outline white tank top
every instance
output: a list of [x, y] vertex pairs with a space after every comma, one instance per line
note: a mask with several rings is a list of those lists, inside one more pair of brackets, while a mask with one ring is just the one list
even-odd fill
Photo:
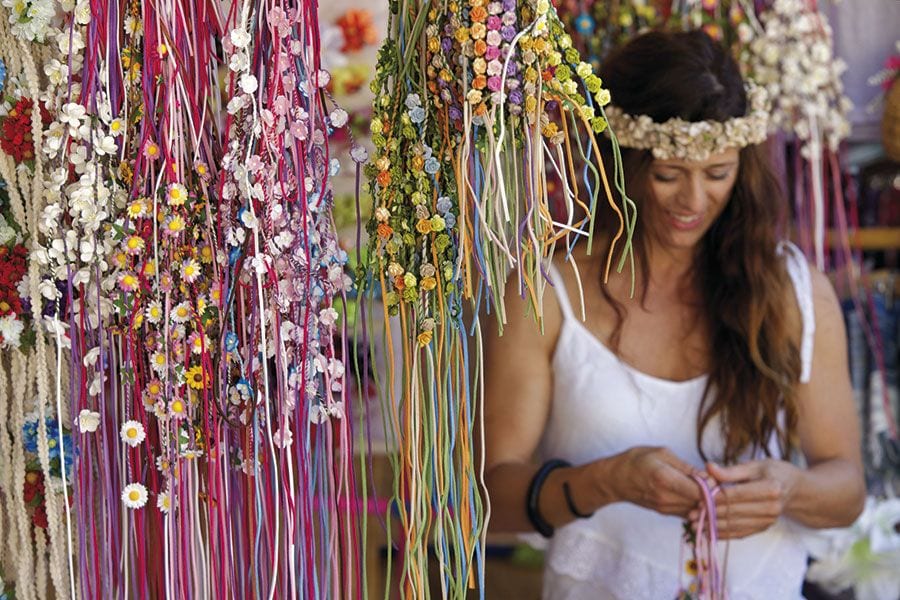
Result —
[[[707, 375], [684, 381], [670, 381], [645, 374], [624, 363], [575, 317], [560, 274], [551, 266], [550, 273], [564, 318], [553, 358], [554, 381], [552, 406], [539, 453], [545, 458], [561, 458], [576, 465], [619, 453], [637, 445], [666, 446], [682, 459], [701, 469], [705, 465], [696, 447], [696, 421]], [[682, 520], [623, 502], [601, 508], [590, 519], [578, 520], [557, 529], [547, 548], [543, 598], [555, 600], [674, 600], [681, 580], [686, 584], [690, 578], [682, 572], [688, 556], [681, 556]], [[799, 526], [783, 517], [765, 532], [727, 543], [726, 579], [730, 600], [795, 600], [802, 597], [800, 591], [808, 560]], [[778, 251], [785, 256], [802, 316], [801, 381], [808, 382], [811, 362], [814, 320], [809, 267], [801, 252], [793, 244], [783, 243]], [[706, 428], [703, 441], [708, 457], [720, 456], [724, 444], [715, 421]], [[724, 564], [726, 544], [720, 541], [720, 564]]]

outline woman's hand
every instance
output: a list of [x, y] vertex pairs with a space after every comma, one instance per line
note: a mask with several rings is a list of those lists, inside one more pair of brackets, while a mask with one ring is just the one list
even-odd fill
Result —
[[700, 487], [690, 476], [698, 471], [677, 457], [669, 449], [660, 447], [635, 447], [618, 456], [616, 468], [612, 470], [613, 481], [618, 499], [630, 502], [666, 515], [687, 516], [689, 512], [697, 507], [701, 499]]
[[[800, 475], [800, 469], [786, 461], [771, 459], [752, 461], [729, 467], [723, 467], [710, 462], [707, 466], [707, 473], [719, 484], [720, 489], [715, 498], [716, 503], [718, 535], [720, 539], [737, 539], [765, 531], [783, 514]], [[688, 517], [693, 521], [697, 520], [699, 511], [694, 509]]]

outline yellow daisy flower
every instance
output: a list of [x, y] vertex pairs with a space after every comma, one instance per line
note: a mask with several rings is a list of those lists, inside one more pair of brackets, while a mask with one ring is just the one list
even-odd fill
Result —
[[180, 206], [184, 204], [188, 197], [186, 187], [180, 184], [174, 183], [168, 186], [168, 203], [173, 206]]
[[145, 245], [145, 240], [139, 236], [133, 235], [127, 238], [124, 243], [126, 253], [133, 255], [139, 254], [144, 249]]
[[153, 142], [149, 142], [144, 148], [143, 153], [145, 157], [152, 160], [158, 158], [160, 154], [160, 148], [157, 144]]
[[114, 137], [121, 135], [124, 131], [125, 127], [125, 123], [123, 119], [117, 118], [110, 123], [109, 128], [110, 134]]
[[143, 198], [138, 198], [129, 203], [127, 210], [128, 216], [132, 218], [137, 218], [145, 216], [147, 212], [146, 204]]
[[157, 507], [162, 513], [167, 514], [169, 513], [171, 506], [171, 499], [169, 493], [159, 493], [157, 501]]
[[198, 365], [189, 369], [186, 376], [187, 382], [190, 387], [197, 390], [203, 389], [209, 382], [210, 377], [205, 372], [202, 366]]
[[148, 306], [145, 312], [148, 320], [152, 323], [158, 323], [162, 320], [163, 316], [163, 310], [161, 304], [157, 301], [152, 301]]
[[182, 265], [181, 275], [183, 280], [189, 283], [193, 282], [200, 276], [201, 272], [200, 265], [192, 258], [184, 261]]
[[155, 398], [159, 396], [162, 392], [162, 383], [158, 380], [151, 380], [147, 385], [146, 391], [147, 395]]
[[170, 408], [172, 416], [183, 416], [185, 413], [185, 406], [182, 400], [176, 398], [171, 404]]
[[179, 215], [172, 215], [166, 222], [166, 232], [172, 235], [175, 235], [181, 232], [185, 229], [185, 223], [183, 218]]
[[131, 273], [126, 272], [119, 277], [119, 286], [123, 291], [130, 292], [135, 290], [139, 287], [140, 283], [139, 279], [135, 275]]
[[167, 367], [167, 362], [165, 354], [161, 352], [156, 352], [151, 355], [150, 361], [153, 368], [157, 370], [163, 370]]
[[182, 323], [187, 322], [190, 318], [191, 314], [190, 305], [185, 301], [176, 305], [173, 309], [171, 319], [177, 323]]

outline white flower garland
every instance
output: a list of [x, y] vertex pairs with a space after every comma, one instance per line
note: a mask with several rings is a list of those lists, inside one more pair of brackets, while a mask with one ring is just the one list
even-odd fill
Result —
[[851, 134], [848, 115], [853, 103], [845, 96], [841, 75], [847, 68], [844, 61], [833, 56], [832, 30], [827, 20], [804, 0], [776, 0], [770, 9], [761, 14], [763, 30], [750, 44], [748, 60], [751, 78], [766, 88], [773, 101], [772, 126], [793, 133], [805, 143], [801, 150], [806, 158], [815, 153], [824, 142], [831, 151], [836, 151], [840, 142]]
[[[40, 0], [9, 5], [12, 15], [0, 24], [0, 51], [19, 90], [9, 91], [30, 98], [35, 102], [31, 117], [31, 133], [35, 148], [32, 166], [17, 166], [10, 156], [0, 155], [0, 176], [7, 182], [13, 216], [27, 234], [31, 253], [22, 286], [24, 296], [32, 297], [32, 315], [36, 335], [34, 351], [26, 356], [16, 352], [12, 354], [10, 369], [2, 374], [0, 395], [11, 399], [7, 418], [12, 436], [11, 448], [1, 448], [0, 482], [12, 500], [9, 512], [10, 530], [2, 531], [7, 548], [15, 551], [17, 571], [17, 592], [22, 598], [46, 597], [48, 590], [48, 570], [56, 596], [64, 598], [74, 593], [70, 536], [66, 529], [71, 520], [62, 518], [69, 505], [56, 494], [66, 488], [50, 489], [44, 496], [47, 520], [47, 532], [34, 530], [24, 504], [23, 486], [26, 469], [22, 429], [26, 410], [36, 410], [38, 417], [38, 458], [46, 480], [50, 482], [50, 464], [46, 418], [52, 414], [61, 427], [68, 426], [68, 401], [56, 395], [51, 388], [51, 368], [57, 357], [48, 347], [48, 341], [41, 325], [41, 267], [33, 258], [40, 239], [39, 222], [45, 202], [45, 172], [42, 145], [46, 137], [39, 107], [42, 102], [52, 112], [58, 108], [53, 91], [54, 79], [47, 74], [52, 89], [44, 90], [37, 69], [37, 63], [44, 64], [57, 56], [55, 43], [36, 47], [30, 42], [54, 42], [52, 31], [57, 30], [61, 15], [54, 0]], [[74, 1], [70, 8], [66, 2], [60, 5], [64, 12], [76, 9]], [[83, 14], [88, 4], [82, 1], [79, 5]], [[38, 535], [36, 548], [32, 543], [32, 535]], [[52, 18], [44, 18], [52, 8]]]
[[768, 97], [764, 89], [750, 82], [747, 85], [748, 110], [746, 115], [722, 122], [709, 120], [697, 122], [689, 122], [679, 118], [673, 118], [663, 123], [656, 123], [647, 115], [629, 115], [613, 104], [605, 109], [605, 115], [620, 146], [630, 148], [650, 150], [656, 159], [677, 159], [693, 161], [703, 161], [730, 148], [741, 148], [763, 142], [768, 137], [769, 107]]
[[2, 5], [9, 9], [10, 14], [8, 19], [11, 26], [11, 33], [25, 42], [35, 41], [40, 43], [44, 42], [47, 35], [52, 28], [54, 19], [56, 15], [56, 2], [52, 0], [2, 0]]

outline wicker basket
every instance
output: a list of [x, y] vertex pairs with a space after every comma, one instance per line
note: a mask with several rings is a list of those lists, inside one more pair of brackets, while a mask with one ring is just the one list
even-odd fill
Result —
[[882, 123], [882, 141], [886, 154], [894, 161], [900, 162], [900, 79], [897, 79], [886, 93]]

